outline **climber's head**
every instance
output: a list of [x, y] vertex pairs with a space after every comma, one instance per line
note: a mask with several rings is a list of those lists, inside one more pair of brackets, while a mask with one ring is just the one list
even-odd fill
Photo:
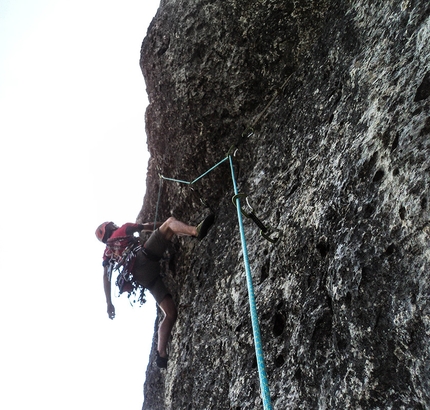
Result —
[[117, 225], [114, 224], [116, 223], [110, 222], [104, 222], [97, 228], [95, 233], [98, 240], [99, 240], [104, 243], [106, 243], [109, 238], [116, 229], [118, 229]]

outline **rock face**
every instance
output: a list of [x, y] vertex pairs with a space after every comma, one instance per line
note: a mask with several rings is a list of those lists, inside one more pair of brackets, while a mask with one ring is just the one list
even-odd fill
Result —
[[263, 238], [250, 218], [244, 222], [273, 409], [430, 409], [430, 214], [429, 209], [430, 127], [430, 3], [426, 0], [308, 0], [163, 0], [142, 44], [141, 63], [150, 102], [146, 115], [148, 142], [151, 158], [148, 170], [147, 191], [139, 220], [159, 220], [172, 216], [195, 225], [213, 209], [217, 222], [202, 242], [182, 237], [174, 241], [163, 264], [163, 271], [180, 313], [172, 335], [168, 371], [160, 371], [153, 362], [155, 343], [145, 385], [144, 410], [262, 409], [241, 246], [229, 166], [226, 161], [192, 186], [161, 180], [158, 174], [190, 182], [234, 151], [233, 159], [240, 191], [247, 193], [256, 214], [264, 223], [283, 232], [276, 245]]

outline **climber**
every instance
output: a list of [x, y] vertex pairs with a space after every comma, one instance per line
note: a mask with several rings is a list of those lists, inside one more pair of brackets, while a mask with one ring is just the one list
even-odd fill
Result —
[[164, 317], [159, 326], [158, 334], [157, 357], [156, 362], [158, 367], [167, 369], [167, 346], [173, 326], [177, 317], [177, 310], [171, 295], [164, 284], [160, 275], [160, 266], [159, 262], [170, 241], [174, 235], [196, 237], [200, 240], [204, 238], [214, 221], [214, 214], [207, 216], [197, 227], [187, 225], [170, 216], [163, 224], [146, 223], [140, 224], [127, 223], [119, 227], [112, 222], [105, 222], [96, 229], [96, 237], [106, 245], [103, 257], [103, 265], [104, 269], [103, 282], [107, 305], [107, 312], [110, 319], [115, 319], [115, 310], [111, 296], [111, 288], [109, 266], [112, 261], [119, 262], [131, 242], [137, 242], [134, 234], [143, 231], [153, 231], [148, 239], [134, 257], [129, 266], [129, 270], [133, 280], [151, 292], [164, 314]]

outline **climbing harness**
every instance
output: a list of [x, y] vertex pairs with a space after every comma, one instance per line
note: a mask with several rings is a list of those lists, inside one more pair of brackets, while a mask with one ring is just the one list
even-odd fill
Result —
[[[118, 288], [120, 296], [123, 292], [128, 292], [128, 298], [132, 304], [138, 301], [142, 304], [146, 302], [145, 293], [145, 288], [141, 285], [133, 280], [133, 276], [131, 272], [134, 264], [135, 259], [138, 253], [141, 252], [150, 260], [155, 260], [153, 255], [144, 248], [138, 238], [132, 237], [124, 237], [118, 239], [131, 242], [121, 251], [121, 256], [117, 256], [113, 253], [109, 262], [108, 269], [108, 279], [110, 283], [112, 279], [112, 275], [114, 271], [118, 272], [115, 284]], [[136, 300], [132, 301], [131, 299], [132, 295], [136, 296]], [[111, 245], [111, 249], [115, 252], [115, 247]]]
[[115, 261], [115, 265], [114, 270], [118, 272], [116, 283], [119, 289], [120, 296], [125, 290], [124, 289], [127, 283], [132, 283], [133, 279], [131, 272], [137, 253], [142, 249], [142, 245], [137, 241], [133, 241], [122, 251], [121, 256], [118, 260]]
[[253, 208], [250, 204], [247, 195], [243, 193], [238, 193], [232, 197], [232, 201], [235, 206], [237, 206], [236, 199], [245, 199], [247, 206], [251, 210], [247, 213], [242, 205], [240, 209], [241, 214], [247, 218], [251, 219], [260, 229], [260, 233], [264, 238], [270, 242], [275, 244], [280, 239], [281, 235], [281, 231], [270, 226], [265, 225], [255, 214]]

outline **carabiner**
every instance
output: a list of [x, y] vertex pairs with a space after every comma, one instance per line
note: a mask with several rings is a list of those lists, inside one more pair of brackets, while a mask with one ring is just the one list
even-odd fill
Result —
[[232, 201], [235, 206], [237, 207], [237, 203], [236, 200], [239, 199], [244, 198], [246, 202], [246, 203], [251, 210], [249, 213], [246, 212], [241, 205], [240, 210], [243, 216], [250, 218], [253, 213], [253, 209], [248, 200], [248, 196], [244, 193], [238, 193], [232, 197]]

